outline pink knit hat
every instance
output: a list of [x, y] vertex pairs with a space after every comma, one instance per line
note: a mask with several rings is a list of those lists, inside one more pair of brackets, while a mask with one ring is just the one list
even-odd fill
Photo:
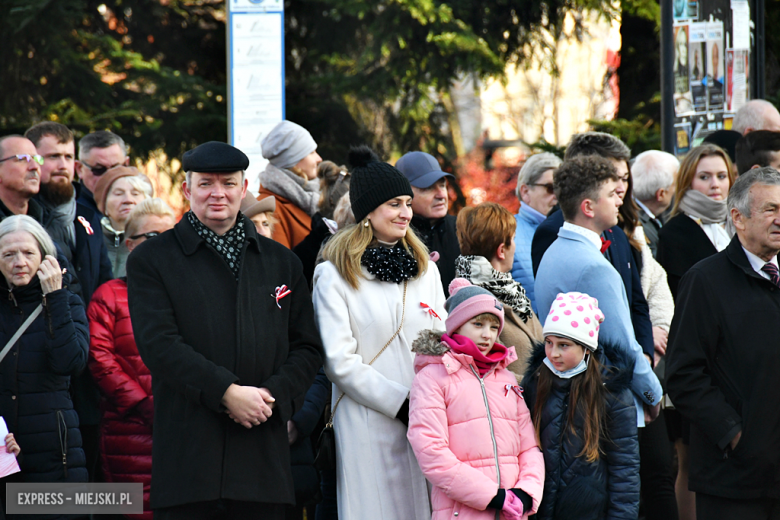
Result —
[[484, 313], [494, 314], [499, 320], [499, 335], [503, 329], [504, 323], [504, 315], [503, 304], [489, 291], [481, 287], [472, 285], [470, 281], [464, 278], [455, 278], [449, 285], [450, 298], [445, 303], [445, 308], [448, 312], [448, 316], [445, 322], [447, 334], [452, 335], [464, 324], [473, 318]]
[[575, 341], [592, 351], [598, 349], [598, 333], [600, 325], [604, 320], [604, 316], [598, 307], [598, 301], [589, 295], [577, 292], [559, 293], [553, 302], [549, 313], [545, 321], [543, 331], [544, 336], [552, 335], [565, 337]]

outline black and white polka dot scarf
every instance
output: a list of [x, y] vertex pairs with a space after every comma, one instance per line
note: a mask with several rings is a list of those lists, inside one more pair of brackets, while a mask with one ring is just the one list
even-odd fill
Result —
[[367, 248], [361, 258], [361, 264], [369, 273], [374, 275], [381, 281], [399, 284], [404, 281], [412, 278], [418, 274], [418, 262], [400, 243], [391, 248], [382, 246]]
[[223, 235], [218, 235], [198, 220], [198, 219], [191, 210], [187, 214], [188, 219], [199, 236], [205, 240], [226, 262], [238, 281], [241, 259], [241, 253], [246, 237], [243, 219], [243, 216], [239, 211], [236, 223], [232, 228]]

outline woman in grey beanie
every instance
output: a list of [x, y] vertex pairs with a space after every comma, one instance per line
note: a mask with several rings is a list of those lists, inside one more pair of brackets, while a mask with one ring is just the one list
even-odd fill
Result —
[[316, 151], [317, 145], [309, 132], [301, 126], [289, 121], [282, 121], [271, 130], [261, 143], [263, 155], [269, 162], [264, 171], [260, 173], [261, 186], [258, 199], [274, 195], [276, 202], [276, 216], [277, 222], [274, 228], [273, 239], [291, 249], [308, 236], [311, 230], [311, 217], [316, 212], [320, 196], [320, 188], [317, 176], [317, 166], [322, 160]]

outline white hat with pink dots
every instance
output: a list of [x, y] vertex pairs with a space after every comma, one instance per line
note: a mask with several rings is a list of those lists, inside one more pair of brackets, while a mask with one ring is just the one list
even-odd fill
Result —
[[589, 295], [577, 292], [559, 293], [553, 302], [549, 313], [545, 321], [543, 331], [544, 336], [552, 335], [565, 337], [575, 341], [590, 350], [595, 352], [598, 347], [598, 332], [601, 324], [604, 320], [604, 316], [598, 307], [598, 301]]

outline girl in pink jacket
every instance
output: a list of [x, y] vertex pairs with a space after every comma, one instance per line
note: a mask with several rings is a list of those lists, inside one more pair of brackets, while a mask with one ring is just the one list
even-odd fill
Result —
[[416, 375], [411, 389], [408, 437], [424, 475], [434, 486], [432, 493], [433, 519], [481, 520], [520, 520], [535, 512], [541, 500], [544, 482], [544, 459], [538, 447], [532, 422], [520, 388], [514, 376], [505, 367], [518, 358], [513, 347], [506, 347], [495, 342], [504, 324], [503, 306], [490, 292], [458, 277], [449, 286], [451, 296], [444, 305], [449, 314], [446, 323], [447, 334], [424, 330], [413, 343]]

